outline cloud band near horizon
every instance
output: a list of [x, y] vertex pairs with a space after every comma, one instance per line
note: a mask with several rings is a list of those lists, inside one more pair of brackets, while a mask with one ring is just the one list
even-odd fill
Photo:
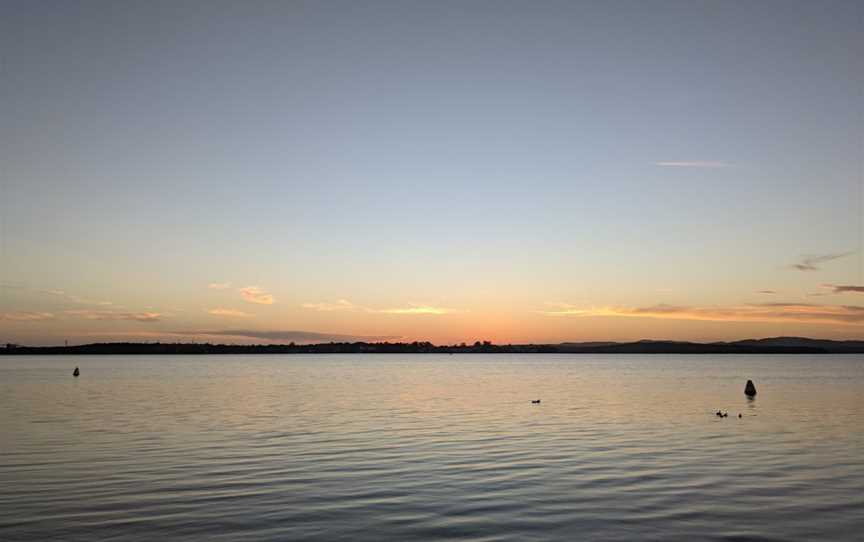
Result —
[[788, 322], [793, 321], [802, 323], [864, 325], [864, 307], [852, 305], [825, 305], [802, 303], [763, 303], [728, 306], [679, 306], [663, 304], [643, 307], [581, 307], [560, 303], [549, 303], [550, 309], [537, 311], [548, 316], [568, 316], [589, 317], [602, 316], [629, 317], [726, 322]]
[[335, 302], [307, 303], [303, 304], [301, 308], [323, 312], [358, 312], [376, 314], [409, 315], [441, 315], [468, 312], [468, 311], [422, 304], [410, 304], [406, 307], [402, 307], [379, 309], [357, 305], [345, 299], [340, 299]]
[[171, 335], [190, 337], [213, 337], [247, 339], [256, 339], [268, 341], [309, 342], [345, 342], [393, 340], [400, 339], [401, 336], [390, 335], [370, 336], [316, 332], [299, 330], [261, 330], [239, 329], [229, 329], [225, 330], [210, 330], [170, 331]]

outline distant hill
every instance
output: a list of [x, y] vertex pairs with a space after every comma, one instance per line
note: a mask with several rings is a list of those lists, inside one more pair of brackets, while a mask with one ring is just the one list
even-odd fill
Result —
[[[600, 353], [657, 354], [789, 354], [806, 353], [810, 354], [833, 353], [837, 351], [824, 344], [817, 345], [799, 344], [752, 344], [745, 341], [736, 342], [697, 343], [693, 342], [673, 341], [642, 340], [634, 342], [598, 344], [594, 343], [564, 343], [558, 346], [560, 353]], [[864, 352], [864, 345], [857, 351]]]
[[99, 343], [73, 346], [35, 347], [8, 345], [0, 350], [0, 355], [138, 355], [271, 354], [398, 353], [506, 353], [529, 354], [568, 353], [603, 354], [835, 354], [864, 353], [864, 341], [839, 341], [793, 337], [776, 337], [725, 342], [704, 343], [656, 340], [643, 340], [632, 342], [568, 342], [557, 344], [497, 345], [487, 341], [467, 344], [437, 346], [429, 342], [395, 343], [383, 342], [378, 343], [356, 342], [351, 343], [236, 345], [197, 343]]
[[727, 343], [717, 343], [724, 344], [763, 347], [797, 347], [820, 348], [825, 349], [831, 352], [860, 352], [864, 351], [864, 341], [851, 340], [839, 341], [798, 337], [774, 337], [776, 338], [752, 339], [744, 340]]

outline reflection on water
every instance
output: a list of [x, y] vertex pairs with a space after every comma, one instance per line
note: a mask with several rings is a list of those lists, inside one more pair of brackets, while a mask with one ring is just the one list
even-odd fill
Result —
[[[190, 539], [319, 540], [397, 540], [453, 538], [477, 540], [569, 539], [604, 540], [669, 539], [855, 540], [864, 529], [864, 356], [686, 356], [345, 355], [316, 356], [0, 358], [0, 540], [186, 540]], [[742, 391], [748, 377], [755, 381], [759, 394], [749, 400]], [[713, 415], [719, 409], [729, 411], [728, 419]], [[76, 365], [82, 369], [79, 379], [70, 375]]]

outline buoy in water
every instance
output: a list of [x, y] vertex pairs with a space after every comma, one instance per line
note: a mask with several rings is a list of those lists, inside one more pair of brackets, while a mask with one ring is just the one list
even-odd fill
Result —
[[744, 392], [746, 396], [752, 397], [756, 395], [756, 389], [754, 384], [752, 380], [748, 380], [746, 384]]

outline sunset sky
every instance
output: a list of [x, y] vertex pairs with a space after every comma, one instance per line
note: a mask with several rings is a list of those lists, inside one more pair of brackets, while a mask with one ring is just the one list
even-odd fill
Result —
[[438, 343], [484, 340], [507, 343], [642, 339], [721, 340], [782, 335], [864, 339], [861, 186], [864, 181], [864, 2], [645, 1], [644, 2], [467, 1], [321, 2], [3, 2], [0, 12], [0, 214], [0, 341], [35, 345], [111, 341], [323, 342], [333, 340], [429, 340]]

